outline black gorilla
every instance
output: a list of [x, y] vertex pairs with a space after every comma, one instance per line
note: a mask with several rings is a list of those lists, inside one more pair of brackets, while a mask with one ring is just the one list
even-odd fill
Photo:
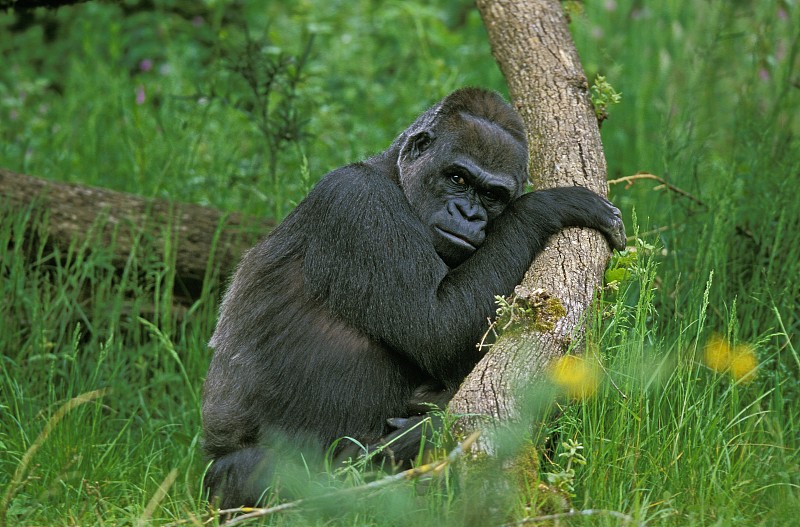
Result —
[[[364, 445], [377, 445], [394, 431], [386, 420], [409, 416], [420, 399], [445, 403], [482, 355], [476, 344], [495, 310], [494, 295], [509, 295], [550, 236], [568, 225], [599, 229], [614, 248], [623, 249], [625, 238], [619, 211], [604, 198], [582, 187], [555, 188], [523, 194], [528, 156], [522, 120], [498, 94], [469, 87], [455, 92], [424, 113], [380, 155], [330, 172], [271, 234], [244, 256], [222, 303], [219, 321], [210, 343], [215, 352], [206, 379], [203, 406], [205, 448], [213, 460], [205, 479], [206, 489], [225, 507], [255, 504], [269, 481], [270, 465], [279, 456], [272, 447], [276, 436], [323, 451], [338, 438], [352, 437]], [[415, 446], [407, 451], [393, 451], [397, 459], [414, 457]]]

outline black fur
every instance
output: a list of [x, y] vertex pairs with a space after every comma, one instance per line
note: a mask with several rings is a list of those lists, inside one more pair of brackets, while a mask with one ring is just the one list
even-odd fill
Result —
[[[411, 418], [427, 400], [444, 405], [482, 355], [475, 345], [495, 310], [494, 296], [510, 294], [549, 237], [566, 226], [594, 227], [604, 233], [613, 247], [624, 248], [624, 229], [618, 210], [605, 199], [581, 187], [558, 188], [522, 194], [527, 172], [527, 150], [522, 122], [514, 110], [495, 93], [469, 88], [457, 91], [420, 116], [384, 153], [328, 173], [273, 233], [244, 256], [223, 301], [218, 324], [210, 343], [215, 353], [206, 379], [203, 406], [205, 449], [213, 460], [205, 481], [210, 496], [220, 497], [222, 507], [255, 505], [274, 476], [277, 438], [321, 452], [345, 435], [372, 447], [418, 419]], [[398, 461], [414, 457], [416, 444], [392, 448]]]

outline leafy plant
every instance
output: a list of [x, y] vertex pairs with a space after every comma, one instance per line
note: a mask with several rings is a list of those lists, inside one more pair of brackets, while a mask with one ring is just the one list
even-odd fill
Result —
[[622, 95], [616, 91], [606, 79], [605, 76], [597, 75], [591, 88], [591, 100], [594, 107], [597, 120], [601, 123], [608, 118], [608, 110], [610, 105], [621, 103]]
[[[217, 87], [215, 96], [243, 113], [259, 132], [266, 148], [266, 168], [272, 190], [273, 213], [275, 218], [283, 218], [285, 204], [279, 197], [285, 184], [279, 170], [279, 162], [282, 154], [294, 145], [298, 149], [308, 137], [306, 130], [309, 120], [302, 112], [299, 101], [301, 87], [307, 75], [306, 71], [314, 40], [313, 35], [309, 36], [303, 50], [298, 54], [291, 54], [273, 45], [266, 39], [253, 39], [249, 31], [245, 30], [243, 43], [227, 52], [226, 67], [243, 82], [243, 90], [235, 91], [236, 83], [226, 82], [224, 87]], [[260, 167], [255, 166], [248, 185], [258, 190]], [[220, 88], [224, 94], [219, 96]]]
[[564, 459], [564, 465], [555, 465], [559, 470], [556, 472], [547, 472], [546, 476], [549, 483], [570, 496], [574, 496], [574, 485], [576, 475], [574, 465], [587, 465], [587, 460], [582, 454], [583, 446], [575, 440], [569, 439], [561, 444], [563, 451], [557, 456]]

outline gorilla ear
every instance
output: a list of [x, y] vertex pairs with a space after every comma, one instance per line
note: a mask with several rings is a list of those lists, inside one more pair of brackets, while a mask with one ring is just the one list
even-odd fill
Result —
[[435, 138], [435, 137], [430, 131], [424, 131], [414, 135], [408, 142], [408, 155], [412, 160], [416, 159], [429, 148]]

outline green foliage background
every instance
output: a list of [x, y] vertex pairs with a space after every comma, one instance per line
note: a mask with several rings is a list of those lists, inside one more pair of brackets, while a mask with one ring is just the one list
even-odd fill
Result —
[[[560, 472], [558, 444], [569, 439], [583, 444], [587, 465], [575, 468], [574, 507], [617, 510], [651, 525], [790, 525], [800, 511], [800, 285], [800, 140], [800, 8], [794, 0], [757, 2], [604, 0], [574, 4], [571, 26], [588, 76], [604, 75], [622, 96], [602, 129], [611, 180], [641, 172], [656, 174], [692, 197], [669, 191], [648, 180], [611, 185], [611, 197], [623, 210], [639, 256], [617, 260], [628, 278], [617, 293], [607, 290], [589, 334], [593, 352], [602, 359], [607, 379], [594, 397], [566, 407], [549, 430], [557, 439], [554, 452], [541, 451], [540, 474]], [[23, 173], [262, 215], [284, 216], [324, 172], [382, 150], [424, 108], [460, 85], [476, 85], [504, 91], [504, 81], [493, 61], [479, 15], [468, 2], [302, 0], [295, 2], [132, 0], [116, 3], [94, 2], [22, 15], [0, 12], [0, 166]], [[199, 397], [209, 357], [205, 344], [214, 326], [220, 282], [212, 279], [201, 299], [184, 311], [172, 306], [174, 271], [170, 261], [135, 252], [122, 275], [115, 273], [108, 253], [90, 243], [52, 251], [43, 236], [24, 244], [24, 229], [40, 229], [47, 218], [9, 209], [0, 199], [0, 490], [9, 524], [64, 525], [158, 523], [202, 517]], [[278, 517], [274, 523], [494, 525], [526, 515], [527, 497], [508, 503], [478, 499], [449, 479], [441, 490], [402, 488], [328, 511]], [[230, 68], [248, 37], [267, 59], [287, 58], [290, 73], [310, 41], [310, 53], [289, 101], [298, 132], [271, 155], [245, 81]], [[755, 381], [740, 384], [703, 366], [703, 344], [712, 332], [753, 347], [761, 364]], [[73, 410], [50, 433], [28, 465], [22, 459], [55, 411], [68, 399], [97, 388], [111, 388], [109, 395]], [[177, 474], [164, 499], [147, 506], [169, 474]], [[571, 524], [619, 524], [612, 516], [570, 520]], [[270, 98], [270, 109], [285, 108], [286, 91]]]

